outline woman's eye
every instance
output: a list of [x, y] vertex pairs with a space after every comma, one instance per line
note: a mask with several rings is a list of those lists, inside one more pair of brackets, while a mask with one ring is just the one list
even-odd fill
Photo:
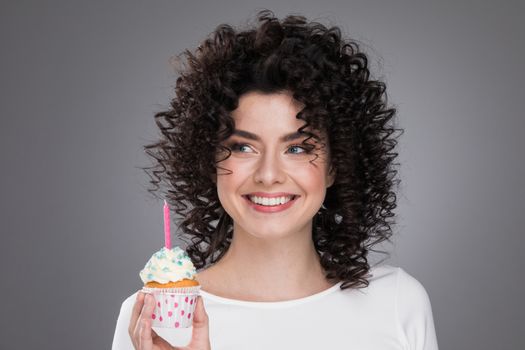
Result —
[[251, 149], [249, 145], [245, 144], [235, 143], [230, 146], [230, 147], [232, 151], [237, 151], [243, 153], [245, 153]]
[[304, 148], [300, 146], [296, 145], [294, 145], [289, 147], [289, 150], [291, 150], [291, 153], [297, 154], [302, 153], [307, 153], [308, 151]]

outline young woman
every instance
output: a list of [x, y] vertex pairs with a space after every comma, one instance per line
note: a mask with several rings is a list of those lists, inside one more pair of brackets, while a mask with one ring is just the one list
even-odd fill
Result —
[[396, 183], [394, 165], [396, 140], [393, 134], [400, 130], [391, 125], [396, 110], [386, 105], [385, 83], [371, 79], [366, 56], [353, 41], [342, 39], [338, 27], [329, 28], [300, 16], [289, 16], [279, 21], [269, 10], [259, 12], [257, 27], [239, 32], [223, 24], [193, 53], [186, 51], [187, 64], [181, 71], [171, 109], [155, 116], [164, 139], [145, 150], [158, 161], [156, 167], [148, 168], [154, 192], [165, 190], [161, 197], [167, 198], [180, 216], [183, 235], [189, 238], [187, 252], [198, 269], [198, 278], [202, 289], [195, 313], [193, 327], [186, 330], [151, 330], [153, 301], [142, 293], [133, 294], [123, 303], [113, 343], [113, 349], [346, 349], [438, 349], [430, 302], [424, 287], [401, 268], [385, 265], [369, 266], [368, 255], [374, 245], [390, 238], [396, 198], [393, 188]]

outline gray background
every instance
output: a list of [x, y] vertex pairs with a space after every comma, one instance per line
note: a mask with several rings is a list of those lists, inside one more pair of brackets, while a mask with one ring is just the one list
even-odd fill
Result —
[[415, 1], [209, 1], [29, 1], [3, 2], [0, 14], [1, 55], [0, 62], [1, 246], [1, 286], [0, 349], [109, 349], [121, 302], [140, 287], [138, 273], [151, 254], [162, 245], [162, 203], [146, 193], [147, 178], [138, 167], [150, 164], [141, 147], [158, 137], [152, 114], [168, 105], [176, 76], [167, 61], [185, 48], [194, 48], [220, 23], [242, 24], [263, 7], [273, 10], [279, 18], [296, 11], [329, 25], [339, 25], [347, 35], [362, 41], [373, 62], [375, 76], [387, 80], [390, 101], [398, 107], [400, 126], [406, 129], [400, 144], [401, 179], [395, 246], [387, 246], [391, 253], [390, 264], [401, 266], [424, 284], [431, 298], [440, 349], [519, 349], [525, 345], [523, 338], [525, 284], [520, 253], [524, 243], [523, 232], [524, 126], [524, 4], [519, 2]]

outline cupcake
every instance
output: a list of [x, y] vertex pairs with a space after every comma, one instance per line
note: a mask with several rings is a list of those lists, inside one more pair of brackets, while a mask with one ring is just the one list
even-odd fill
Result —
[[164, 247], [153, 255], [140, 273], [140, 277], [144, 284], [142, 291], [153, 295], [156, 303], [152, 316], [153, 320], [152, 327], [175, 328], [186, 328], [191, 326], [196, 303], [200, 288], [200, 284], [195, 278], [196, 274], [196, 270], [191, 260], [185, 251], [178, 247], [168, 249]]

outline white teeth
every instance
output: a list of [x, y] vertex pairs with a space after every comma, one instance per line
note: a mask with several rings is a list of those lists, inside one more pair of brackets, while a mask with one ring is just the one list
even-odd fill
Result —
[[251, 201], [257, 204], [266, 206], [270, 206], [281, 205], [289, 201], [294, 197], [292, 196], [286, 196], [270, 198], [265, 197], [249, 196], [248, 196]]

